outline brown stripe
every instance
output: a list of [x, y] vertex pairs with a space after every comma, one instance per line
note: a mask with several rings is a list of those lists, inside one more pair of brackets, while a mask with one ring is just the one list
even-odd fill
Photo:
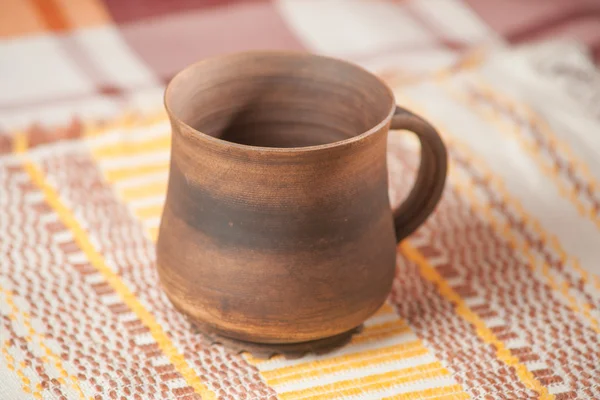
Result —
[[59, 32], [68, 31], [70, 28], [70, 24], [67, 18], [64, 14], [60, 6], [53, 0], [29, 0], [41, 16], [48, 30], [55, 32]]
[[[574, 7], [569, 7], [551, 18], [546, 19], [538, 23], [525, 25], [524, 28], [507, 33], [505, 36], [508, 41], [512, 43], [517, 43], [527, 41], [543, 35], [545, 31], [550, 30], [555, 31], [560, 27], [579, 20], [597, 20], [600, 24], [600, 8], [597, 2], [577, 2], [575, 1], [571, 3]], [[564, 4], [569, 4], [565, 2]]]

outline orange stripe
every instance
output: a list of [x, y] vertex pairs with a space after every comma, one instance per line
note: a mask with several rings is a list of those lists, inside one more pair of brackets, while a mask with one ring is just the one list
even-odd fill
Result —
[[449, 375], [449, 371], [442, 366], [438, 361], [433, 363], [422, 365], [415, 367], [411, 367], [379, 374], [341, 381], [321, 386], [290, 392], [281, 393], [280, 397], [285, 400], [314, 399], [324, 400], [328, 399], [353, 396], [370, 391], [380, 390], [421, 380], [434, 378]]
[[110, 15], [102, 0], [54, 0], [60, 8], [61, 6], [65, 16], [72, 24], [72, 28], [82, 28], [98, 26], [112, 23], [112, 20]]
[[151, 240], [151, 241], [156, 242], [158, 237], [159, 227], [152, 227], [148, 229], [148, 234]]
[[134, 127], [137, 130], [150, 127], [156, 124], [167, 122], [168, 120], [166, 113], [163, 108], [160, 111], [143, 115], [136, 112], [125, 112], [120, 116], [112, 120], [107, 123], [101, 122], [86, 123], [83, 130], [86, 137], [90, 137], [101, 136], [111, 132], [115, 129], [123, 130], [125, 135], [129, 134]]
[[171, 134], [164, 134], [166, 135], [156, 137], [149, 140], [134, 142], [122, 142], [94, 148], [92, 151], [95, 157], [100, 158], [121, 157], [153, 152], [164, 150], [165, 151], [169, 151], [171, 144]]
[[[366, 327], [360, 334], [352, 337], [350, 342], [347, 346], [368, 342], [373, 342], [379, 340], [386, 339], [394, 336], [411, 332], [410, 328], [405, 321], [399, 319], [397, 320], [388, 322], [381, 324], [374, 325]], [[269, 360], [256, 359], [249, 354], [245, 354], [247, 361], [258, 366], [273, 360], [282, 360], [286, 358], [282, 356], [275, 356]]]
[[471, 398], [467, 393], [463, 392], [460, 385], [454, 385], [438, 388], [433, 388], [415, 392], [403, 393], [382, 399], [383, 400], [420, 400], [424, 399], [431, 400], [463, 400]]
[[49, 30], [55, 32], [59, 32], [68, 31], [70, 27], [70, 23], [64, 14], [62, 8], [56, 4], [54, 0], [29, 0], [37, 10], [41, 16]]
[[364, 367], [365, 361], [370, 361], [367, 363], [381, 363], [385, 360], [390, 361], [424, 355], [428, 353], [427, 349], [423, 346], [419, 339], [411, 342], [402, 343], [387, 347], [353, 353], [335, 357], [325, 358], [306, 363], [276, 369], [262, 372], [263, 377], [267, 380], [270, 385], [277, 385], [299, 379], [316, 375], [335, 372], [343, 369]]
[[143, 221], [148, 218], [160, 217], [162, 213], [164, 205], [165, 204], [161, 204], [149, 206], [141, 207], [134, 210], [135, 215]]
[[120, 191], [121, 196], [128, 201], [139, 199], [151, 196], [165, 196], [167, 188], [167, 181], [163, 182], [154, 182], [149, 184], [145, 184], [135, 187], [131, 187], [125, 188]]
[[45, 30], [43, 22], [36, 9], [33, 8], [31, 3], [21, 0], [2, 0], [0, 3], [0, 38], [6, 38], [42, 32]]
[[388, 322], [381, 324], [366, 327], [360, 334], [355, 336], [351, 339], [351, 343], [354, 344], [370, 342], [384, 338], [391, 337], [398, 334], [409, 333], [410, 329], [405, 321], [399, 319], [397, 320]]
[[147, 164], [139, 166], [131, 167], [127, 167], [116, 169], [108, 169], [103, 171], [105, 175], [107, 180], [112, 183], [119, 181], [137, 177], [150, 174], [162, 172], [168, 172], [169, 166], [169, 161], [165, 161], [154, 164]]

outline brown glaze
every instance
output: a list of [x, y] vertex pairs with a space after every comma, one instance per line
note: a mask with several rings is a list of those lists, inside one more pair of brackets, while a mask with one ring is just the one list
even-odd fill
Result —
[[[441, 196], [446, 174], [446, 149], [436, 132], [425, 121], [407, 111], [395, 107], [393, 94], [377, 77], [358, 67], [339, 60], [301, 53], [249, 52], [209, 59], [188, 67], [173, 79], [166, 90], [165, 103], [172, 123], [173, 139], [168, 191], [157, 244], [157, 267], [164, 290], [176, 307], [198, 324], [222, 336], [247, 342], [280, 344], [313, 341], [340, 335], [357, 327], [382, 305], [391, 287], [395, 268], [396, 242], [415, 230], [431, 212]], [[413, 130], [422, 141], [422, 160], [417, 182], [406, 203], [393, 215], [389, 204], [386, 159], [387, 132], [389, 128]]]

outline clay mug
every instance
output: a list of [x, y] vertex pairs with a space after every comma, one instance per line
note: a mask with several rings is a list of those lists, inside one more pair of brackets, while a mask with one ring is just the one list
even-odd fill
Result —
[[[162, 286], [174, 306], [202, 328], [227, 338], [249, 342], [279, 344], [316, 341], [340, 335], [358, 326], [383, 305], [395, 277], [396, 243], [412, 232], [432, 213], [443, 191], [447, 169], [447, 156], [444, 144], [433, 127], [417, 115], [395, 105], [393, 93], [379, 78], [354, 64], [322, 56], [289, 52], [252, 51], [209, 58], [187, 67], [172, 79], [165, 92], [165, 104], [172, 127], [172, 144], [168, 190], [157, 242], [157, 268]], [[413, 131], [421, 141], [421, 160], [415, 185], [405, 201], [395, 212], [390, 209], [386, 155], [387, 136], [389, 128]]]

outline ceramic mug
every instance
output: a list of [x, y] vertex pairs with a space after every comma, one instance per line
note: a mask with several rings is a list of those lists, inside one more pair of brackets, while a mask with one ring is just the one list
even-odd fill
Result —
[[[429, 216], [441, 197], [447, 172], [446, 148], [435, 129], [421, 118], [395, 104], [393, 93], [379, 78], [356, 65], [332, 58], [302, 53], [254, 51], [211, 58], [189, 66], [174, 77], [165, 91], [165, 105], [172, 125], [172, 146], [168, 190], [157, 243], [157, 266], [162, 286], [173, 304], [199, 326], [228, 338], [257, 343], [292, 343], [313, 341], [341, 334], [359, 326], [385, 302], [395, 276], [396, 243], [412, 232]], [[421, 161], [416, 183], [405, 202], [395, 211], [390, 209], [386, 155], [387, 136], [389, 128], [413, 131], [421, 141]]]

